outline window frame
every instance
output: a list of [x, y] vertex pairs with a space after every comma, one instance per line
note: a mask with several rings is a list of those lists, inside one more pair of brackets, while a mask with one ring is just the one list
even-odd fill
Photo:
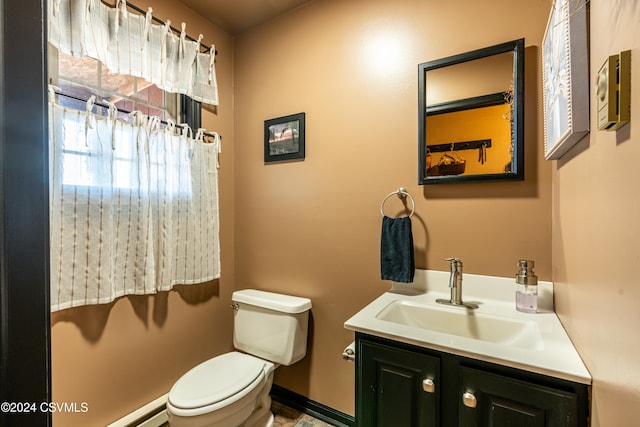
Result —
[[[167, 115], [178, 117], [178, 123], [185, 123], [194, 131], [202, 127], [202, 103], [194, 100], [183, 94], [172, 94], [160, 88], [163, 94], [163, 107], [144, 102], [137, 97], [139, 92], [136, 88], [139, 78], [132, 75], [134, 91], [131, 98], [123, 95], [122, 99], [131, 102], [135, 111], [140, 103], [148, 109], [158, 109], [164, 112], [165, 117], [160, 117], [164, 124]], [[106, 108], [102, 103], [102, 98], [107, 92], [104, 88], [102, 80], [104, 65], [100, 60], [89, 58], [97, 64], [96, 76], [98, 80], [95, 86], [85, 85], [78, 81], [74, 81], [70, 76], [61, 76], [59, 65], [59, 50], [48, 43], [49, 50], [47, 55], [49, 67], [49, 83], [55, 84], [62, 80], [74, 86], [86, 88], [89, 92], [96, 92], [97, 101], [94, 107], [106, 113]], [[69, 153], [78, 156], [92, 157], [93, 153], [71, 150], [64, 150], [63, 154]], [[100, 188], [96, 185], [63, 184], [67, 186], [80, 188], [85, 187]], [[167, 99], [172, 97], [175, 95], [175, 106], [167, 104]], [[79, 99], [71, 98], [85, 106], [86, 101]], [[72, 105], [67, 108], [81, 110], [80, 106]], [[118, 190], [128, 191], [128, 188], [118, 188]], [[176, 193], [176, 196], [186, 196], [181, 193]], [[126, 158], [121, 158], [125, 161], [134, 161]], [[121, 110], [125, 114], [129, 114], [129, 111]], [[69, 59], [73, 57], [66, 55]]]

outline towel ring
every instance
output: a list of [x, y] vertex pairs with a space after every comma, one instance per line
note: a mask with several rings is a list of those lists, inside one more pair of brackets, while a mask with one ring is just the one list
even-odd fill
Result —
[[392, 196], [395, 195], [402, 199], [406, 198], [408, 196], [411, 201], [412, 205], [412, 208], [409, 217], [412, 217], [415, 211], [415, 201], [411, 195], [403, 188], [401, 188], [396, 191], [389, 193], [382, 201], [380, 208], [380, 212], [383, 217], [385, 216], [383, 210], [385, 202]]

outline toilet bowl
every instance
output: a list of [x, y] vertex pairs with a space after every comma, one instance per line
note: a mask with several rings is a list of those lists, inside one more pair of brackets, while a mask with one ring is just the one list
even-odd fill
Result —
[[[191, 427], [202, 426], [231, 427], [255, 425], [269, 426], [269, 422], [265, 420], [263, 424], [249, 424], [245, 422], [258, 408], [263, 408], [265, 417], [269, 417], [270, 400], [269, 393], [275, 368], [273, 363], [240, 352], [230, 352], [204, 362], [190, 370], [177, 381], [170, 391], [167, 403], [167, 411], [170, 425], [177, 427]], [[255, 415], [253, 418], [260, 422], [260, 417]]]
[[308, 299], [252, 290], [234, 291], [234, 346], [243, 352], [235, 351], [223, 354], [201, 363], [180, 377], [169, 392], [167, 403], [167, 413], [170, 427], [203, 427], [207, 426], [224, 427], [272, 427], [273, 415], [270, 410], [271, 402], [270, 393], [274, 371], [279, 364], [290, 365], [301, 359], [306, 353], [308, 313], [312, 303]]

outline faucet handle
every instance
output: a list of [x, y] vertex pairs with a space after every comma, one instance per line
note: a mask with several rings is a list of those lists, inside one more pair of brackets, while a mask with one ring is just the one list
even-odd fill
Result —
[[445, 261], [450, 263], [453, 270], [454, 267], [461, 267], [463, 264], [461, 259], [456, 257], [449, 257], [451, 258], [446, 258]]
[[449, 288], [456, 288], [456, 282], [461, 279], [462, 269], [462, 260], [458, 258], [452, 257], [454, 258], [447, 258], [444, 260], [450, 263], [450, 272], [451, 274], [449, 280]]

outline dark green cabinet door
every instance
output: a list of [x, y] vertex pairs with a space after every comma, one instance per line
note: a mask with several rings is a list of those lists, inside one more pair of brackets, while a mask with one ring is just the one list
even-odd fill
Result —
[[358, 426], [363, 427], [434, 427], [439, 425], [438, 413], [439, 403], [439, 358], [425, 355], [376, 343], [360, 340], [358, 352], [357, 400], [356, 415]]
[[461, 384], [459, 400], [459, 426], [470, 427], [570, 427], [577, 426], [577, 396], [573, 393], [518, 380], [466, 367], [461, 367]]

